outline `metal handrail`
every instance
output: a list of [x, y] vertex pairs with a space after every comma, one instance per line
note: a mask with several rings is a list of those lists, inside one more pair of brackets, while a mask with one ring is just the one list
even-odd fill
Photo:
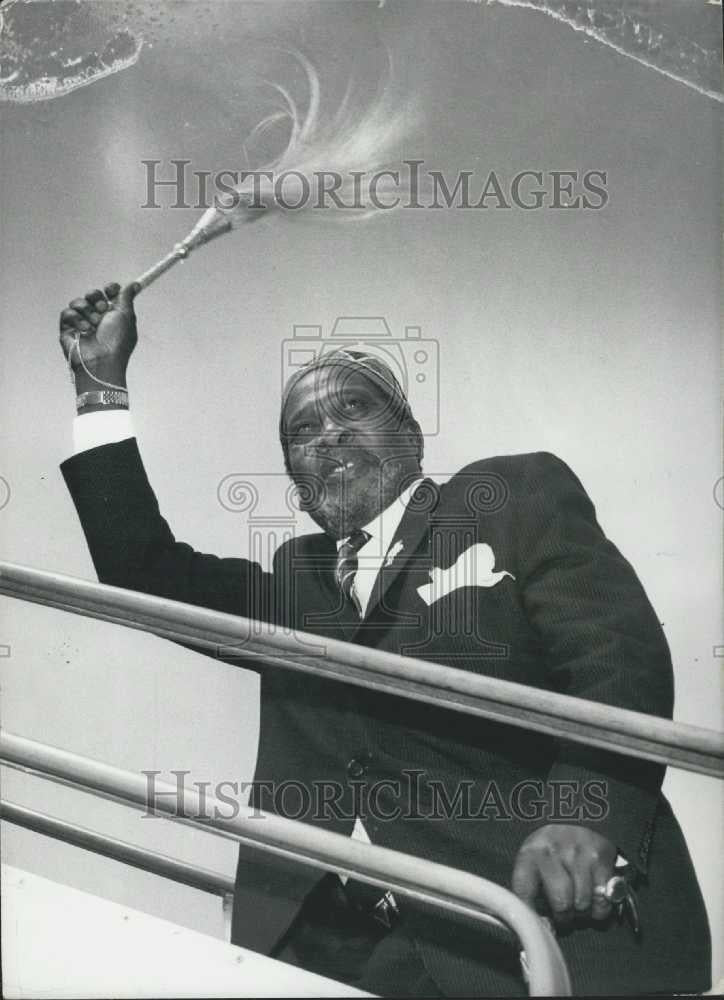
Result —
[[150, 803], [144, 776], [9, 733], [0, 731], [0, 762], [15, 768], [128, 805], [161, 812], [165, 817], [327, 871], [334, 871], [371, 884], [383, 886], [397, 894], [484, 922], [504, 925], [518, 937], [525, 957], [523, 969], [532, 996], [571, 995], [571, 985], [566, 965], [556, 940], [550, 929], [530, 908], [507, 889], [472, 874], [255, 809], [240, 806], [240, 815], [227, 817], [228, 804], [192, 790], [160, 781], [155, 783], [156, 798]]
[[221, 896], [233, 895], [235, 887], [233, 878], [168, 856], [48, 815], [5, 800], [0, 800], [0, 819], [26, 829], [128, 865], [201, 891]]
[[228, 659], [233, 656], [263, 664], [297, 670], [533, 730], [562, 738], [724, 779], [724, 734], [719, 732], [495, 678], [487, 677], [420, 659], [306, 633], [285, 631], [276, 626], [175, 601], [0, 561], [0, 594], [156, 634]]

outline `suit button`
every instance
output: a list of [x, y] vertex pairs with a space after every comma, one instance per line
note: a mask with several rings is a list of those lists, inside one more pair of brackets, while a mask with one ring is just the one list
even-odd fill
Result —
[[368, 764], [371, 757], [367, 754], [361, 754], [360, 756], [354, 757], [348, 762], [346, 770], [349, 777], [354, 779], [358, 779], [362, 777], [366, 774]]

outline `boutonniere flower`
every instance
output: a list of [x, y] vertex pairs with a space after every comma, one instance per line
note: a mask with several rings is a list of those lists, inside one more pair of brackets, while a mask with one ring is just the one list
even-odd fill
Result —
[[391, 566], [396, 557], [404, 549], [404, 544], [402, 540], [398, 540], [390, 549], [387, 554], [384, 563], [384, 568]]

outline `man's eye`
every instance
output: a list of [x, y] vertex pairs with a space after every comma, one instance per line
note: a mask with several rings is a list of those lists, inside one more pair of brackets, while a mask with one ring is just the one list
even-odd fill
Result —
[[313, 432], [313, 424], [306, 422], [296, 426], [293, 431], [294, 438], [309, 437]]
[[354, 413], [359, 413], [364, 411], [364, 405], [363, 401], [355, 397], [347, 397], [343, 402], [343, 407], [346, 411]]

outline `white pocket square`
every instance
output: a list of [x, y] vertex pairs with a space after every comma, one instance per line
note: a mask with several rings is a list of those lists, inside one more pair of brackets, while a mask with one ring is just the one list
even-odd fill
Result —
[[495, 558], [492, 548], [488, 544], [479, 543], [471, 546], [461, 554], [455, 563], [447, 569], [433, 567], [430, 571], [430, 583], [417, 588], [418, 593], [428, 606], [460, 587], [492, 587], [505, 577], [515, 578], [507, 571], [494, 572]]

